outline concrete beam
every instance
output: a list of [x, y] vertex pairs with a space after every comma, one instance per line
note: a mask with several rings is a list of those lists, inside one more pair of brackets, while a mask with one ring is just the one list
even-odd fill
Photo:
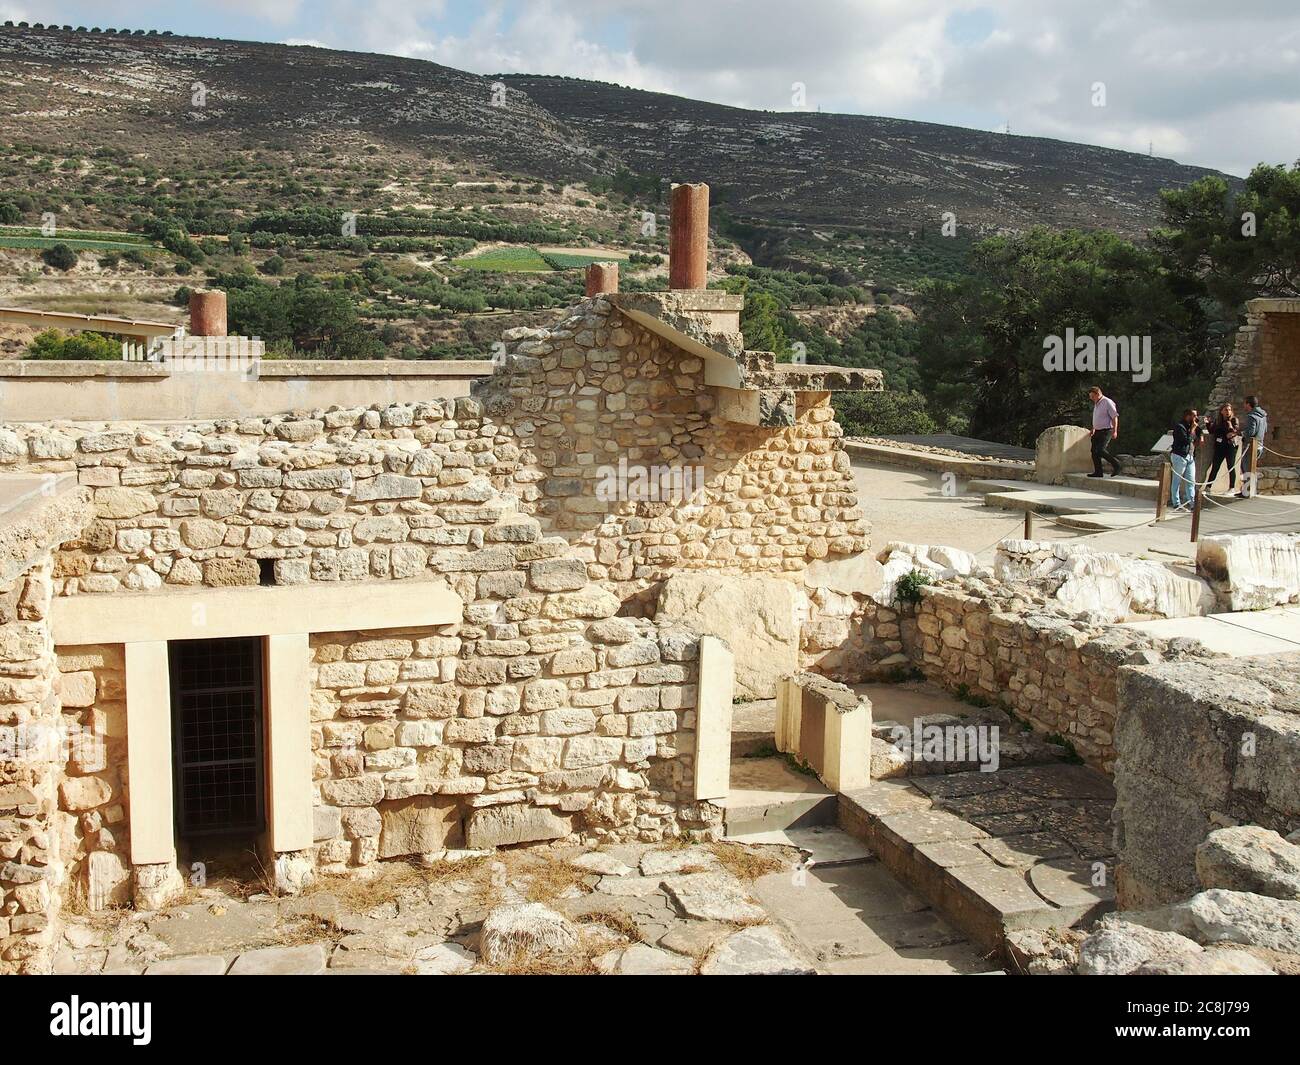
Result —
[[465, 605], [442, 579], [339, 584], [318, 582], [300, 586], [242, 587], [59, 597], [52, 602], [51, 623], [56, 646], [89, 644], [286, 635], [303, 633], [427, 627], [461, 622]]

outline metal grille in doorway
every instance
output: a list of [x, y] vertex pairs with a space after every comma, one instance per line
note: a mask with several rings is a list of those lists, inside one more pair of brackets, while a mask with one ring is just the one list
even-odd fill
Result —
[[173, 641], [169, 647], [175, 753], [178, 831], [182, 837], [228, 833], [260, 831], [263, 825], [262, 641], [257, 637], [209, 640]]

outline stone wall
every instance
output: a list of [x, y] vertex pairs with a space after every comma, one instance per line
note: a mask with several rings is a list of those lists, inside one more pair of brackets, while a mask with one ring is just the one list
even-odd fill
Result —
[[127, 903], [131, 897], [129, 807], [126, 736], [127, 728], [124, 652], [121, 644], [100, 646], [64, 646], [57, 648], [58, 684], [62, 707], [64, 732], [69, 738], [64, 778], [59, 789], [59, 831], [71, 896], [78, 904], [95, 910]]
[[1249, 823], [1287, 835], [1300, 827], [1300, 655], [1291, 654], [1158, 665], [1122, 671], [1118, 694], [1121, 711], [1116, 736], [1116, 837], [1119, 859], [1116, 884], [1121, 909], [1142, 908], [1183, 898], [1197, 891], [1196, 848], [1212, 829]]
[[[492, 415], [510, 423], [528, 471], [515, 484], [526, 509], [580, 548], [596, 579], [607, 580], [623, 600], [649, 591], [676, 569], [783, 576], [802, 586], [804, 572], [814, 560], [855, 555], [867, 547], [869, 528], [859, 509], [849, 461], [827, 391], [796, 392], [791, 425], [763, 427], [726, 422], [716, 416], [716, 390], [705, 383], [705, 363], [625, 317], [605, 299], [587, 300], [551, 330], [507, 330], [510, 352], [507, 367], [479, 392]], [[626, 469], [657, 469], [692, 478], [690, 493], [668, 492], [666, 499], [601, 498], [622, 459]]]
[[[620, 599], [591, 576], [600, 569], [560, 536], [543, 536], [537, 519], [520, 512], [511, 489], [534, 483], [510, 428], [484, 419], [475, 400], [155, 428], [136, 425], [19, 429], [14, 435], [28, 468], [74, 468], [95, 504], [95, 521], [55, 556], [52, 585], [57, 595], [166, 594], [171, 588], [444, 578], [466, 605], [462, 624], [427, 631], [316, 635], [314, 692], [321, 857], [328, 868], [355, 868], [394, 853], [399, 832], [415, 847], [439, 837], [482, 845], [579, 834], [648, 840], [716, 826], [717, 809], [691, 801], [697, 634], [646, 620], [619, 619]], [[69, 842], [84, 888], [97, 899], [117, 900], [116, 857], [124, 856], [126, 784], [116, 773], [117, 760], [102, 771], [82, 770], [64, 800]], [[60, 648], [77, 718], [102, 722], [119, 742], [120, 648]]]
[[949, 691], [999, 704], [1037, 731], [1064, 737], [1087, 764], [1109, 773], [1114, 770], [1116, 751], [1114, 739], [1118, 709], [1117, 686], [1121, 666], [1159, 662], [1167, 655], [1195, 654], [1195, 649], [1083, 616], [1066, 614], [1020, 597], [1013, 588], [971, 578], [946, 581], [923, 589], [920, 604], [875, 608], [865, 617], [859, 638], [877, 663], [875, 675], [912, 666]]
[[[716, 810], [690, 802], [693, 763], [698, 637], [684, 630], [658, 629], [645, 620], [573, 618], [553, 625], [527, 617], [433, 634], [403, 631], [316, 634], [313, 645], [313, 745], [318, 796], [316, 827], [320, 868], [339, 872], [381, 859], [464, 846], [480, 848], [580, 835], [590, 838], [653, 841], [717, 822]], [[510, 614], [523, 605], [517, 600], [504, 602]]]
[[18, 516], [8, 515], [0, 536], [0, 974], [48, 971], [65, 889], [65, 854], [61, 847], [58, 808], [64, 777], [60, 690], [49, 613], [53, 587], [51, 550], [64, 539], [77, 533], [90, 515], [82, 492], [49, 497], [26, 506]]
[[[1255, 394], [1269, 415], [1270, 427], [1266, 444], [1275, 453], [1265, 452], [1260, 461], [1260, 466], [1288, 468], [1293, 477], [1287, 479], [1295, 491], [1296, 466], [1300, 463], [1300, 299], [1257, 299], [1248, 302], [1245, 321], [1238, 331], [1235, 344], [1212, 391], [1209, 407], [1215, 409], [1224, 402], [1232, 402], [1239, 413], [1244, 396]], [[1262, 484], [1261, 491], [1271, 490]]]

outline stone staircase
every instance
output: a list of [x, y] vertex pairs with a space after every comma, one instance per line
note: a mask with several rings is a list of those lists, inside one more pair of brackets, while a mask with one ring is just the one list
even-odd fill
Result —
[[1084, 473], [1070, 473], [1065, 475], [1066, 484], [1071, 487], [1086, 491], [1134, 499], [1150, 500], [1153, 504], [1158, 497], [1159, 482], [1153, 479], [1123, 475], [1115, 477], [1093, 478]]

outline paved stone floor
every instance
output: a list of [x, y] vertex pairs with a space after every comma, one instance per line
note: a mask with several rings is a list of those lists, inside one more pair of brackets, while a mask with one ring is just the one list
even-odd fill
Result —
[[496, 905], [541, 900], [580, 928], [580, 948], [571, 956], [531, 971], [612, 974], [972, 973], [995, 969], [852, 838], [830, 827], [797, 831], [760, 845], [725, 843], [706, 846], [611, 845], [600, 848], [556, 846], [439, 861], [424, 869], [391, 862], [373, 882], [324, 881], [300, 897], [274, 898], [231, 880], [196, 889], [179, 904], [159, 912], [118, 911], [69, 917], [55, 971], [130, 975], [371, 974], [449, 975], [496, 971], [478, 957], [481, 923]]

